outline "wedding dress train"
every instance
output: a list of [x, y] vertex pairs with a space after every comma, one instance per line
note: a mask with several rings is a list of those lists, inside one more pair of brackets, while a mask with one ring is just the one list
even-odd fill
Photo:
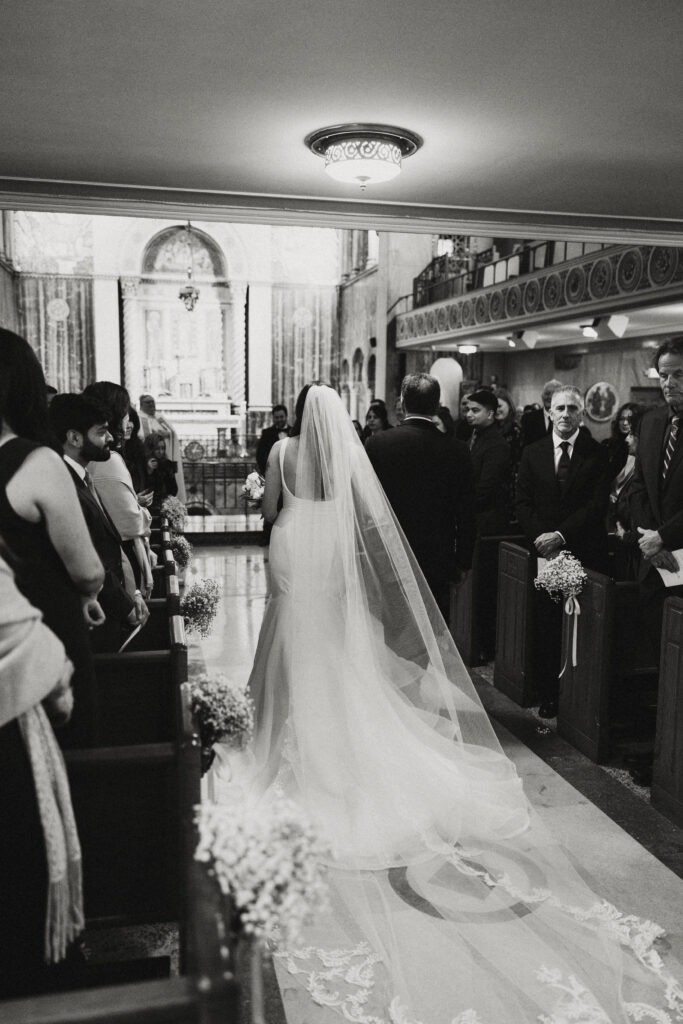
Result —
[[[333, 850], [328, 873], [332, 909], [309, 929], [300, 948], [277, 954], [286, 1005], [298, 1005], [289, 1018], [325, 1022], [343, 1018], [363, 1024], [549, 1024], [683, 1021], [681, 967], [667, 965], [657, 949], [661, 931], [655, 924], [622, 914], [592, 893], [529, 806], [515, 768], [502, 751], [446, 627], [414, 561], [337, 394], [325, 386], [312, 386], [307, 394], [300, 435], [279, 445], [283, 508], [273, 528], [270, 553], [271, 593], [248, 686], [256, 704], [257, 731], [239, 781], [258, 801], [276, 801], [286, 796], [303, 806]], [[298, 1003], [304, 991], [317, 1009]]]

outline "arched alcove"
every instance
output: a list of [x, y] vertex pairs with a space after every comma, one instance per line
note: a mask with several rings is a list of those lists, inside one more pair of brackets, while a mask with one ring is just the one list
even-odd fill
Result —
[[[144, 390], [163, 398], [161, 409], [189, 422], [209, 416], [222, 422], [230, 412], [228, 401], [244, 400], [245, 366], [245, 286], [232, 287], [227, 279], [228, 267], [222, 248], [208, 233], [193, 226], [172, 225], [164, 227], [145, 243], [139, 257], [139, 277], [122, 279], [124, 322], [124, 360], [126, 385], [134, 396]], [[179, 297], [179, 288], [187, 282], [189, 268], [200, 295], [193, 310], [188, 310]]]

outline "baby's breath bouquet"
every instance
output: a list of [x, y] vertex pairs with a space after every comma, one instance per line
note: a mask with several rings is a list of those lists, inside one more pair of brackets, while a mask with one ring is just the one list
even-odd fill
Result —
[[241, 689], [228, 681], [224, 675], [209, 676], [202, 674], [191, 682], [189, 692], [191, 710], [197, 720], [203, 747], [211, 747], [214, 743], [221, 741], [236, 749], [241, 750], [247, 745], [253, 735], [254, 721], [254, 708], [252, 699]]
[[181, 533], [184, 531], [187, 514], [187, 508], [176, 496], [168, 496], [163, 501], [160, 508], [160, 515], [167, 517], [171, 531], [176, 534]]
[[199, 840], [194, 859], [207, 864], [222, 893], [229, 897], [234, 906], [239, 929], [258, 943], [272, 943], [283, 949], [291, 948], [298, 940], [303, 927], [312, 921], [316, 912], [327, 907], [327, 890], [324, 861], [330, 858], [330, 852], [319, 839], [312, 825], [295, 804], [286, 800], [279, 800], [266, 808], [248, 806], [242, 797], [235, 794], [221, 805], [205, 803], [198, 807], [196, 819], [199, 833]]
[[535, 587], [546, 591], [555, 602], [566, 601], [579, 595], [587, 582], [587, 576], [579, 560], [573, 555], [566, 551], [561, 551], [558, 555], [548, 561], [534, 581]]
[[259, 473], [255, 471], [248, 475], [242, 488], [242, 493], [253, 507], [258, 508], [261, 504], [264, 492], [265, 481], [263, 476]]
[[188, 589], [181, 600], [180, 611], [184, 619], [186, 631], [191, 634], [195, 633], [202, 637], [209, 636], [212, 624], [216, 614], [220, 596], [219, 588], [215, 580], [201, 579]]
[[186, 568], [190, 563], [192, 559], [192, 546], [188, 540], [182, 535], [174, 535], [171, 541], [171, 550], [175, 561], [179, 568]]

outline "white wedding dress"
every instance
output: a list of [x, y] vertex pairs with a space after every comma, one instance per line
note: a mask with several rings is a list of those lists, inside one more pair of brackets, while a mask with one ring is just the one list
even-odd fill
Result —
[[279, 461], [284, 506], [273, 527], [270, 552], [272, 595], [264, 617], [249, 687], [256, 704], [257, 734], [239, 782], [258, 800], [292, 799], [303, 807], [335, 852], [329, 871], [332, 909], [307, 932], [301, 948], [276, 954], [289, 1019], [302, 1022], [346, 1019], [364, 1024], [549, 1024], [683, 1021], [680, 967], [665, 964], [657, 949], [658, 926], [623, 914], [591, 893], [531, 810], [514, 766], [502, 751], [451, 638], [398, 527], [339, 397], [329, 387], [312, 386], [307, 395], [300, 436], [281, 442], [274, 455]]

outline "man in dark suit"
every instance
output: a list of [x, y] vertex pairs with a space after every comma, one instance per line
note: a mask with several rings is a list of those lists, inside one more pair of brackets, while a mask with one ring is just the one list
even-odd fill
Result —
[[475, 487], [475, 505], [478, 535], [494, 535], [503, 532], [509, 523], [509, 498], [512, 469], [512, 458], [511, 451], [498, 426], [495, 416], [499, 401], [493, 391], [480, 389], [468, 395], [466, 419], [473, 432], [468, 443], [473, 467]]
[[561, 382], [555, 379], [551, 379], [544, 384], [541, 395], [542, 407], [538, 409], [531, 409], [523, 413], [520, 422], [522, 447], [541, 439], [552, 432], [552, 421], [550, 415], [550, 408], [553, 391], [562, 386]]
[[111, 454], [109, 446], [113, 438], [108, 429], [107, 412], [94, 400], [78, 394], [56, 395], [50, 406], [50, 420], [52, 428], [62, 448], [64, 460], [72, 476], [93, 544], [105, 569], [105, 582], [98, 598], [106, 617], [105, 623], [91, 634], [92, 649], [99, 653], [118, 650], [126, 633], [139, 624], [146, 622], [149, 612], [140, 591], [135, 589], [134, 578], [129, 566], [128, 580], [124, 570], [127, 560], [122, 550], [120, 535], [98, 498], [87, 470], [90, 461], [107, 461]]
[[[553, 433], [523, 449], [517, 483], [516, 510], [519, 524], [538, 556], [548, 560], [564, 549], [576, 556], [586, 568], [606, 572], [608, 555], [605, 519], [609, 498], [608, 451], [580, 428], [584, 402], [581, 393], [576, 387], [563, 386], [552, 394], [550, 413], [553, 425]], [[557, 702], [560, 650], [561, 606], [552, 604], [545, 594], [539, 594], [537, 605], [537, 633], [535, 643], [541, 703], [539, 715], [550, 718], [557, 714]]]
[[[273, 425], [263, 430], [257, 446], [256, 455], [257, 466], [261, 475], [265, 477], [266, 468], [271, 449], [277, 441], [289, 435], [291, 430], [287, 422], [288, 411], [285, 405], [279, 404], [272, 407]], [[273, 524], [268, 522], [264, 522], [262, 545], [266, 547], [269, 543]]]
[[274, 406], [272, 410], [273, 425], [263, 430], [257, 446], [256, 455], [257, 466], [260, 473], [265, 476], [268, 457], [272, 448], [277, 441], [289, 435], [291, 428], [287, 425], [288, 411], [285, 405], [280, 404]]
[[474, 513], [474, 489], [471, 461], [465, 444], [439, 431], [432, 418], [439, 408], [440, 386], [435, 378], [423, 373], [405, 376], [400, 390], [405, 417], [396, 429], [378, 432], [367, 440], [366, 451], [418, 563], [445, 619], [449, 616], [449, 582], [458, 580], [471, 566], [475, 532]]
[[683, 429], [683, 335], [663, 342], [655, 354], [654, 365], [658, 372], [665, 404], [646, 411], [642, 418], [634, 473], [630, 511], [633, 526], [639, 534], [640, 563], [639, 570], [640, 594], [644, 628], [653, 665], [658, 663], [663, 603], [668, 596], [683, 596], [683, 587], [665, 588], [658, 569], [675, 571], [683, 565], [683, 558], [673, 553], [683, 548], [683, 444], [680, 436]]

